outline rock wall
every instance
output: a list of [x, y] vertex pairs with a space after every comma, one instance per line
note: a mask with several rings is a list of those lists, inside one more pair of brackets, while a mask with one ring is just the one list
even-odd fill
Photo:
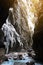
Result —
[[[37, 24], [36, 21], [37, 23], [38, 16], [37, 12], [37, 8], [39, 2], [35, 0], [36, 1], [31, 0], [33, 1], [27, 0], [28, 1], [24, 0], [26, 1], [22, 0], [14, 0], [14, 5], [13, 6], [14, 12], [13, 10], [14, 14], [14, 21], [12, 23], [16, 29], [17, 31], [24, 39], [29, 45], [29, 47], [30, 45], [31, 47], [33, 42], [32, 37], [34, 33], [35, 24]], [[35, 6], [36, 4], [37, 6]], [[36, 2], [36, 3], [35, 4], [35, 2]]]
[[[5, 21], [8, 15], [8, 11], [10, 7], [13, 7], [14, 10], [13, 15], [14, 15], [14, 21], [12, 21], [12, 23], [16, 29], [18, 33], [24, 38], [24, 40], [26, 40], [27, 43], [29, 43], [29, 42], [32, 43], [33, 42], [32, 39], [30, 40], [31, 37], [33, 36], [35, 25], [37, 24], [37, 19], [40, 13], [40, 10], [42, 11], [42, 8], [41, 8], [43, 6], [43, 4], [41, 4], [42, 0], [40, 1], [39, 0], [36, 0], [34, 1], [34, 0], [31, 1], [30, 0], [28, 0], [27, 1], [25, 0], [25, 3], [24, 0], [23, 1], [21, 0], [19, 1], [19, 0], [4, 0], [4, 2], [2, 2], [2, 0], [0, 0], [0, 29], [2, 25]], [[36, 27], [39, 29], [38, 27], [40, 26], [40, 23], [39, 26]], [[5, 6], [5, 5], [7, 5]], [[31, 17], [29, 18], [29, 17]], [[32, 17], [34, 17], [32, 18]], [[30, 20], [30, 19], [32, 19]], [[29, 21], [31, 21], [29, 22]], [[5, 4], [5, 5], [4, 4]], [[39, 5], [40, 4], [40, 5]], [[30, 14], [29, 14], [30, 13]], [[40, 17], [39, 17], [40, 18]], [[12, 20], [13, 20], [13, 19]], [[28, 19], [29, 19], [29, 20]], [[31, 23], [30, 23], [31, 22]], [[24, 33], [25, 33], [25, 34]], [[30, 44], [29, 45], [30, 45]]]
[[[0, 29], [2, 25], [4, 23], [8, 15], [8, 11], [10, 7], [13, 7], [14, 10], [13, 11], [9, 13], [10, 16], [10, 18], [9, 18], [11, 22], [13, 24], [17, 32], [18, 32], [19, 35], [25, 40], [25, 42], [23, 41], [24, 43], [28, 43], [26, 44], [27, 46], [26, 47], [28, 47], [28, 45], [31, 46], [33, 42], [32, 37], [34, 33], [34, 29], [35, 29], [35, 36], [34, 36], [34, 39], [35, 39], [35, 36], [36, 36], [36, 38], [38, 37], [36, 35], [39, 34], [38, 39], [40, 35], [41, 34], [37, 33], [38, 32], [42, 30], [43, 30], [43, 0], [32, 0], [30, 1], [30, 0], [26, 0], [24, 1], [24, 0], [5, 0], [2, 2], [2, 0], [0, 0]], [[33, 43], [36, 44], [36, 43]], [[13, 1], [15, 1], [13, 2]], [[14, 4], [12, 5], [12, 4]], [[37, 22], [39, 22], [37, 23]], [[13, 16], [13, 17], [12, 17]], [[37, 34], [36, 33], [37, 33]], [[42, 35], [41, 35], [42, 36]], [[41, 38], [41, 37], [40, 37]], [[40, 42], [41, 43], [41, 42]], [[37, 45], [36, 45], [37, 46]], [[37, 47], [36, 48], [37, 48]]]
[[[25, 0], [25, 2], [23, 2], [24, 0], [22, 1], [22, 0], [16, 0], [16, 1], [14, 1], [14, 5], [13, 8], [14, 8], [15, 21], [17, 22], [15, 24], [16, 24], [15, 27], [19, 34], [24, 37], [23, 38], [25, 38], [25, 40], [27, 40], [27, 41], [31, 45], [32, 42], [32, 39], [31, 39], [31, 31], [33, 33], [33, 31], [34, 31], [34, 36], [33, 36], [33, 39], [34, 41], [33, 41], [33, 46], [36, 54], [36, 57], [38, 57], [41, 60], [43, 59], [42, 55], [43, 56], [43, 50], [42, 49], [43, 49], [43, 44], [42, 43], [43, 43], [43, 0], [31, 0], [32, 3], [31, 4], [29, 4], [30, 3], [30, 0], [27, 0], [27, 2], [26, 2], [26, 0]], [[29, 14], [31, 12], [34, 13], [35, 16], [33, 17], [33, 19], [31, 18], [32, 20], [30, 22], [34, 23], [35, 25], [34, 29], [33, 28], [29, 28], [29, 23], [28, 23], [29, 22], [27, 19], [28, 17], [27, 17], [28, 15], [27, 14]], [[36, 20], [36, 24], [34, 20]], [[33, 14], [30, 14], [30, 16]], [[29, 4], [28, 6], [27, 3]], [[30, 7], [28, 7], [30, 5]], [[29, 9], [30, 11], [28, 11]], [[18, 13], [20, 13], [19, 15]], [[37, 17], [39, 18], [37, 19]], [[34, 18], [34, 17], [36, 17]], [[33, 31], [32, 30], [33, 29]], [[36, 19], [35, 19], [36, 18]], [[14, 23], [13, 23], [14, 24]], [[35, 30], [34, 30], [35, 29]], [[33, 34], [32, 35], [33, 35]]]
[[35, 32], [33, 36], [33, 48], [36, 54], [35, 60], [36, 59], [37, 59], [43, 62], [43, 0], [40, 0], [40, 2], [39, 6], [41, 6], [38, 13], [38, 24], [36, 25]]
[[39, 6], [38, 13], [38, 24], [37, 24], [35, 29], [35, 33], [40, 32], [42, 29], [43, 31], [43, 0], [40, 0], [40, 2], [38, 6]]

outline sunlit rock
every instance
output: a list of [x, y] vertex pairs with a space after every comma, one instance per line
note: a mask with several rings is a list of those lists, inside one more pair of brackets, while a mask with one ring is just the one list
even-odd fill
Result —
[[[37, 24], [38, 17], [37, 10], [36, 8], [38, 8], [34, 5], [37, 4], [38, 6], [39, 1], [34, 0], [37, 2], [33, 2], [33, 0], [32, 1], [28, 0], [23, 1], [25, 0], [15, 0], [14, 2], [12, 15], [13, 17], [13, 22], [12, 23], [16, 29], [16, 30], [23, 38], [27, 43], [27, 47], [30, 46], [32, 46], [33, 42], [32, 37], [33, 37], [35, 25]], [[10, 18], [11, 18], [11, 17], [10, 16]], [[25, 44], [26, 44], [26, 43], [25, 42]]]

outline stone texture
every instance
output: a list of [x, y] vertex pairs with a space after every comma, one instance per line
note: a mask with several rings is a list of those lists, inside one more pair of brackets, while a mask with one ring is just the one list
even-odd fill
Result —
[[[14, 5], [13, 5], [13, 11], [10, 11], [10, 14], [9, 14], [10, 16], [9, 16], [10, 21], [14, 26], [16, 30], [21, 36], [23, 38], [23, 40], [25, 40], [23, 41], [24, 42], [24, 46], [26, 49], [32, 46], [33, 40], [32, 40], [32, 37], [34, 33], [35, 24], [37, 20], [37, 12], [36, 12], [36, 15], [34, 15], [35, 14], [36, 9], [34, 9], [35, 6], [33, 6], [33, 4], [35, 4], [35, 3], [33, 3], [32, 1], [29, 1], [28, 0], [24, 2], [24, 0], [23, 1], [21, 0], [19, 1], [19, 0], [16, 0], [14, 1]], [[38, 6], [38, 2], [35, 1]], [[12, 21], [12, 20], [14, 20]], [[30, 46], [28, 47], [28, 46]], [[30, 5], [30, 6], [29, 6]], [[32, 6], [31, 6], [32, 5]], [[25, 42], [24, 41], [25, 41]]]

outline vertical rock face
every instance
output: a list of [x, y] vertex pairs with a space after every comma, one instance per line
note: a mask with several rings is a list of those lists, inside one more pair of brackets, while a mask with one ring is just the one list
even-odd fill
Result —
[[38, 14], [38, 24], [35, 29], [35, 32], [33, 38], [33, 49], [34, 49], [36, 54], [36, 58], [41, 61], [43, 61], [43, 0], [40, 0], [40, 2], [39, 6], [41, 6], [39, 11]]
[[36, 24], [38, 18], [37, 13], [37, 6], [35, 6], [35, 4], [38, 5], [39, 1], [34, 0], [36, 1], [32, 0], [33, 1], [29, 0], [14, 0], [13, 10], [15, 11], [12, 12], [13, 18], [14, 21], [12, 23], [16, 29], [16, 30], [23, 38], [27, 43], [31, 46], [33, 42], [32, 37], [34, 33], [35, 24]]
[[[36, 23], [38, 17], [37, 17], [37, 11], [36, 8], [34, 7], [35, 6], [34, 3], [33, 3], [34, 1], [33, 0], [31, 1], [31, 0], [14, 0], [14, 4], [13, 4], [13, 11], [11, 7], [9, 11], [8, 22], [10, 22], [11, 24], [14, 25], [15, 28], [16, 30], [23, 39], [23, 42], [25, 46], [28, 48], [28, 44], [29, 46], [32, 46], [32, 43], [33, 43], [32, 37], [34, 33], [35, 23]], [[2, 8], [2, 10], [4, 13], [2, 14], [2, 17], [3, 19], [2, 19], [2, 22], [3, 22], [3, 20], [5, 21], [6, 18], [5, 17], [6, 17], [6, 13], [5, 12], [8, 12], [8, 9], [10, 7], [10, 5], [12, 5], [12, 3], [11, 2], [13, 2], [12, 0], [11, 1], [10, 0], [9, 1], [6, 1], [4, 0], [3, 4], [1, 4], [2, 6], [1, 8]], [[35, 0], [37, 5], [40, 2]], [[3, 18], [3, 15], [5, 15], [4, 18]], [[4, 6], [4, 4], [7, 6]], [[24, 41], [26, 41], [24, 42]], [[25, 45], [25, 44], [27, 44]], [[1, 1], [0, 1], [1, 2]], [[4, 8], [4, 9], [3, 8]], [[35, 14], [36, 13], [36, 14]], [[5, 19], [4, 19], [5, 18]], [[27, 45], [27, 46], [26, 46]]]
[[39, 7], [38, 18], [38, 23], [35, 29], [35, 33], [42, 31], [43, 31], [43, 0], [40, 0], [39, 6], [40, 8]]
[[[43, 10], [42, 10], [43, 9], [43, 4], [42, 3], [43, 3], [43, 1], [42, 0], [14, 0], [14, 3], [13, 3], [13, 0], [8, 0], [6, 1], [6, 0], [4, 0], [4, 2], [2, 3], [2, 0], [0, 0], [0, 22], [3, 22], [0, 24], [0, 28], [5, 21], [7, 17], [8, 16], [8, 22], [10, 22], [14, 27], [16, 29], [17, 32], [22, 37], [22, 41], [26, 47], [28, 48], [28, 44], [29, 46], [32, 46], [33, 41], [32, 38], [34, 33], [34, 28], [35, 28], [35, 26], [37, 24], [37, 19], [38, 21], [41, 22], [41, 18], [43, 23], [43, 15], [41, 15], [43, 13]], [[13, 6], [14, 7], [9, 9], [9, 7]], [[8, 15], [8, 9], [9, 9], [9, 15]], [[4, 6], [4, 3], [6, 6]], [[14, 4], [12, 5], [12, 4]], [[41, 4], [39, 5], [39, 4]], [[42, 18], [41, 17], [42, 17]], [[39, 23], [38, 23], [39, 24]], [[42, 26], [43, 26], [43, 25]], [[27, 46], [26, 45], [27, 45]]]
[[[43, 33], [42, 32], [37, 33], [36, 35], [34, 35], [34, 37], [32, 41], [32, 37], [34, 33], [34, 27], [36, 31], [35, 31], [35, 34], [38, 31], [42, 30], [43, 27], [43, 0], [32, 0], [30, 1], [30, 0], [26, 0], [24, 1], [24, 0], [16, 0], [14, 2], [13, 8], [14, 10], [13, 10], [12, 15], [13, 15], [13, 22], [12, 21], [11, 22], [14, 26], [15, 27], [17, 32], [21, 35], [21, 37], [23, 37], [24, 40], [25, 40], [26, 42], [29, 43], [27, 44], [28, 47], [28, 44], [31, 46], [33, 42], [34, 39], [34, 44], [33, 44], [34, 45], [34, 49], [38, 57], [38, 54], [40, 59], [42, 59], [42, 57], [43, 56], [42, 53], [43, 53], [43, 50], [42, 50], [43, 48], [42, 46], [43, 46], [43, 44], [42, 43], [43, 41], [42, 40], [43, 39], [43, 36], [42, 35]], [[38, 26], [35, 28], [35, 24]], [[37, 21], [38, 21], [38, 25], [37, 25]], [[37, 20], [37, 19], [39, 19]], [[35, 40], [37, 40], [35, 41]], [[11, 19], [10, 20], [11, 20]], [[40, 38], [39, 37], [40, 37]], [[40, 42], [39, 42], [40, 41]]]
[[[8, 25], [7, 29], [8, 29], [6, 34], [9, 33], [9, 35], [8, 36], [6, 36], [7, 39], [6, 41], [8, 42], [9, 41], [9, 45], [8, 46], [10, 45], [10, 43], [12, 43], [11, 47], [13, 45], [13, 42], [15, 43], [15, 41], [13, 40], [15, 37], [16, 43], [18, 43], [18, 45], [17, 44], [14, 46], [15, 47], [15, 51], [16, 49], [18, 50], [18, 48], [20, 44], [19, 44], [20, 42], [23, 43], [23, 46], [25, 49], [27, 49], [32, 46], [33, 43], [33, 48], [36, 54], [36, 56], [38, 59], [43, 60], [43, 0], [5, 0], [2, 2], [2, 0], [0, 0], [0, 29], [2, 26], [4, 22], [7, 25], [5, 22], [6, 22], [6, 19], [8, 17], [8, 23], [10, 22], [11, 24], [10, 26]], [[4, 47], [5, 48], [5, 45], [3, 44], [3, 37], [5, 37], [3, 36], [3, 32], [1, 32], [1, 30], [0, 30], [0, 47]], [[15, 36], [13, 37], [12, 29], [14, 30], [15, 29], [20, 38], [19, 39], [16, 37]], [[9, 30], [9, 27], [12, 25], [14, 26], [13, 28], [11, 27], [10, 30]], [[10, 38], [11, 42], [8, 40], [8, 38]], [[37, 25], [37, 22], [38, 22], [38, 25]], [[6, 27], [5, 27], [5, 30], [6, 30]], [[35, 32], [34, 32], [34, 29], [35, 29]], [[12, 35], [10, 35], [11, 32]], [[10, 8], [11, 6], [12, 8]], [[39, 32], [37, 33], [37, 31]], [[34, 37], [33, 34], [34, 34]], [[32, 37], [33, 37], [33, 40]], [[8, 53], [8, 50], [7, 53]], [[8, 14], [8, 13], [10, 13]], [[10, 31], [10, 33], [9, 32]], [[21, 38], [21, 40], [20, 39]], [[8, 47], [7, 48], [8, 49]], [[10, 9], [9, 8], [10, 8]], [[11, 29], [12, 28], [12, 29]], [[9, 30], [9, 31], [8, 31]], [[5, 32], [5, 31], [4, 32]], [[35, 34], [34, 33], [35, 33]], [[10, 36], [9, 36], [10, 35]], [[10, 37], [11, 36], [11, 37]], [[13, 41], [13, 42], [12, 41]], [[22, 42], [21, 41], [22, 41]], [[19, 42], [19, 43], [18, 42]], [[2, 44], [1, 44], [2, 43]], [[7, 45], [6, 45], [7, 46]], [[15, 46], [16, 46], [16, 47]]]

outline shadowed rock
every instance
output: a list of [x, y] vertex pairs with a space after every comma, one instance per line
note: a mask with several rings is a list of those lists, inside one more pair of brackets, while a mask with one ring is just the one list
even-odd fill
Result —
[[43, 31], [41, 31], [36, 34], [34, 34], [33, 39], [34, 44], [33, 42], [33, 48], [36, 54], [35, 60], [36, 59], [37, 59], [41, 61], [43, 61]]
[[8, 16], [9, 9], [12, 5], [14, 0], [0, 0], [0, 29]]
[[5, 47], [4, 42], [4, 33], [0, 28], [0, 48], [4, 48]]

